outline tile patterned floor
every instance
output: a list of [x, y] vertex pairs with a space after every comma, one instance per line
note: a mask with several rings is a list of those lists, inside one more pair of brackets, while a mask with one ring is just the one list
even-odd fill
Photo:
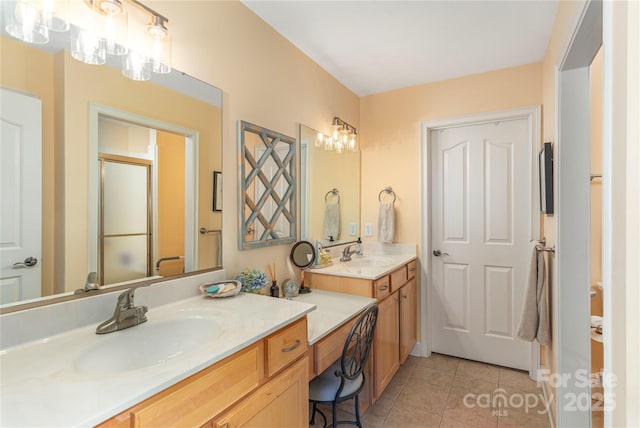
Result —
[[[476, 427], [549, 427], [549, 419], [545, 409], [543, 392], [524, 372], [472, 361], [432, 353], [430, 358], [410, 357], [402, 366], [379, 400], [362, 415], [363, 428], [423, 428], [434, 427], [453, 428]], [[353, 420], [353, 400], [339, 405], [338, 419]], [[322, 418], [317, 416], [315, 428], [321, 426]], [[330, 406], [325, 414], [331, 419]]]

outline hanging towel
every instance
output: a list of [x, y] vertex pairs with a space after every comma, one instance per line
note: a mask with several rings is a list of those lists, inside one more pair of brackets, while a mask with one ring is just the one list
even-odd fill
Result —
[[530, 341], [536, 340], [543, 345], [551, 344], [550, 324], [548, 306], [547, 285], [550, 279], [549, 270], [547, 267], [547, 252], [537, 250], [537, 244], [532, 245], [532, 252], [521, 317], [517, 332], [517, 337], [523, 340]]
[[329, 239], [329, 237], [333, 237], [334, 239], [338, 239], [340, 232], [340, 219], [339, 200], [332, 200], [325, 203], [323, 235], [324, 238]]
[[381, 202], [379, 207], [378, 230], [378, 241], [386, 243], [392, 243], [394, 239], [395, 219], [394, 205], [393, 202]]

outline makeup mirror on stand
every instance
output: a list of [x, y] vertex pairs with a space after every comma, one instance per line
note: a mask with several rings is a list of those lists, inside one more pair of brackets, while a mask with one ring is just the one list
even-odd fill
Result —
[[311, 242], [305, 241], [300, 241], [293, 245], [290, 255], [290, 260], [296, 267], [300, 268], [300, 283], [299, 294], [306, 294], [312, 291], [304, 286], [304, 269], [312, 265], [316, 257], [315, 250]]

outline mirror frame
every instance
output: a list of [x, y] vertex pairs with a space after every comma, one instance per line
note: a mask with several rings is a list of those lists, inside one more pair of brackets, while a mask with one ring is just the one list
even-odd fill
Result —
[[[295, 243], [291, 250], [290, 255], [290, 259], [293, 265], [301, 269], [307, 268], [313, 265], [315, 261], [316, 257], [316, 251], [312, 243], [306, 240], [302, 240]], [[306, 247], [310, 249], [311, 260], [310, 260], [305, 264], [300, 264], [295, 260], [295, 256], [296, 250], [304, 249]], [[303, 254], [309, 254], [309, 251]], [[299, 253], [301, 252], [297, 251]]]
[[[297, 182], [296, 139], [274, 131], [240, 120], [238, 124], [239, 162], [238, 172], [239, 194], [238, 202], [239, 220], [238, 245], [239, 250], [243, 250], [290, 243], [297, 241]], [[266, 148], [265, 152], [257, 160], [246, 143], [247, 134], [256, 134], [264, 144]], [[289, 223], [289, 236], [279, 236], [274, 229], [274, 225], [283, 214]], [[265, 230], [259, 239], [249, 240], [245, 237], [251, 232], [251, 225], [256, 221], [260, 222]], [[248, 192], [249, 187], [258, 180], [264, 185], [265, 189], [257, 202]], [[279, 167], [274, 177], [270, 177], [263, 172], [262, 167], [271, 157]], [[278, 205], [274, 214], [267, 218], [262, 211], [262, 206], [271, 198]], [[274, 148], [280, 142], [287, 144], [288, 149], [284, 159], [280, 159]], [[282, 179], [286, 180], [287, 186], [281, 199], [274, 184]], [[247, 217], [247, 207], [251, 212]]]

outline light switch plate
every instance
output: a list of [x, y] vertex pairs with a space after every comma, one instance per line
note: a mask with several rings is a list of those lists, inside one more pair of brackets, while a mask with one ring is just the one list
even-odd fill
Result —
[[356, 236], [357, 234], [357, 224], [355, 223], [349, 223], [349, 235], [352, 236]]
[[373, 231], [372, 224], [370, 223], [365, 223], [364, 226], [364, 236], [373, 236]]

